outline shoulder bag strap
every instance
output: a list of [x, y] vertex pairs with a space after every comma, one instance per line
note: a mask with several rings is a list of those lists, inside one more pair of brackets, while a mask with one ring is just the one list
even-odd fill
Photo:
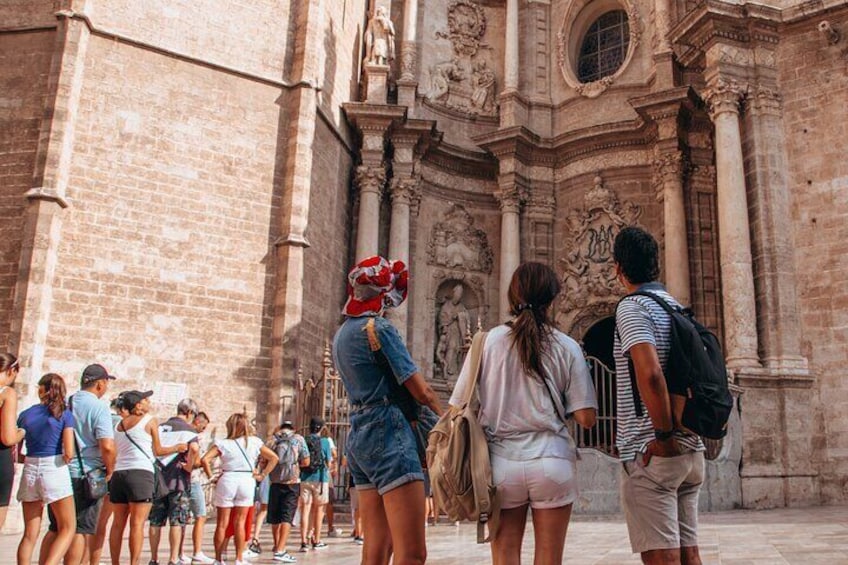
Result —
[[[560, 419], [564, 425], [566, 422], [566, 418], [564, 414], [560, 414], [554, 395], [550, 387], [555, 387], [555, 383], [549, 381], [546, 374], [542, 373], [544, 374], [541, 375], [545, 390], [547, 391], [553, 405], [554, 411], [559, 419]], [[565, 404], [563, 401], [563, 406], [565, 409]]]
[[[81, 456], [81, 452], [77, 437], [76, 429], [75, 428], [73, 433], [76, 456], [80, 470], [81, 476], [85, 476], [85, 473], [83, 463]], [[69, 409], [73, 415], [73, 400], [75, 395], [69, 396]]]
[[463, 408], [474, 402], [479, 403], [479, 399], [475, 395], [479, 376], [481, 368], [481, 363], [485, 340], [488, 332], [478, 331], [474, 336], [472, 340], [472, 344], [468, 354], [470, 357], [470, 365], [469, 369], [471, 374], [471, 379], [469, 383]]
[[235, 444], [238, 448], [242, 454], [246, 462], [248, 463], [250, 470], [245, 472], [251, 472], [252, 474], [255, 468], [255, 465], [251, 463], [244, 450], [238, 443], [238, 439], [237, 438], [233, 440]]
[[132, 445], [136, 447], [146, 458], [150, 459], [154, 466], [154, 469], [161, 466], [156, 458], [148, 456], [144, 450], [129, 434], [124, 426], [123, 421], [119, 424], [121, 426], [122, 430], [121, 430]]

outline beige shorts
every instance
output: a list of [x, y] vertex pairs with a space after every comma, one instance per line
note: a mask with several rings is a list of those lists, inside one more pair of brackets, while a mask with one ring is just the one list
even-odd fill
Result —
[[329, 498], [330, 484], [327, 482], [302, 482], [301, 485], [300, 501], [305, 504], [312, 504], [323, 505], [329, 503]]
[[697, 546], [698, 498], [701, 485], [704, 481], [705, 465], [703, 452], [691, 452], [679, 456], [668, 458], [653, 457], [646, 468], [643, 464], [641, 454], [634, 460], [625, 462], [621, 479], [621, 499], [629, 534], [632, 551], [638, 553], [654, 550]]

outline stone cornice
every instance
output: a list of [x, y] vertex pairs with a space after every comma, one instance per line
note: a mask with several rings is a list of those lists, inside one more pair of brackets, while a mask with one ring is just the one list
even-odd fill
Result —
[[644, 96], [628, 99], [629, 103], [646, 122], [655, 121], [666, 118], [675, 118], [679, 116], [681, 110], [685, 108], [690, 109], [697, 107], [700, 103], [697, 95], [690, 86], [682, 86]]
[[429, 164], [450, 173], [455, 173], [468, 177], [492, 180], [496, 178], [498, 167], [497, 161], [489, 155], [480, 151], [476, 151], [449, 144], [443, 141], [441, 143], [435, 144], [427, 150], [424, 160]]
[[350, 102], [342, 105], [345, 114], [350, 124], [363, 132], [368, 131], [376, 132], [381, 131], [385, 132], [393, 123], [402, 121], [406, 116], [407, 108], [402, 106], [377, 104], [372, 104], [357, 102]]

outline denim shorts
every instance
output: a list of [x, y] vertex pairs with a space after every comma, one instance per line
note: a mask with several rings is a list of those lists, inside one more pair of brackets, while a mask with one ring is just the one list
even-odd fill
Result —
[[354, 412], [351, 416], [351, 430], [347, 440], [347, 453], [349, 469], [357, 489], [376, 489], [381, 496], [394, 489], [412, 481], [424, 481], [424, 476], [417, 450], [416, 440], [409, 424], [397, 406], [381, 404]]

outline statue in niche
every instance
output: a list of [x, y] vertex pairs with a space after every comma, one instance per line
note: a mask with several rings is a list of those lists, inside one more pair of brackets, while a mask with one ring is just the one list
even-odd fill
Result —
[[365, 33], [366, 63], [377, 65], [388, 65], [389, 61], [395, 59], [395, 32], [393, 24], [388, 16], [384, 7], [381, 6], [377, 8], [375, 15], [369, 21]]
[[438, 338], [436, 350], [436, 363], [443, 379], [456, 380], [462, 367], [464, 355], [463, 347], [467, 336], [471, 331], [470, 315], [462, 300], [463, 298], [464, 288], [462, 284], [456, 284], [452, 289], [450, 295], [441, 306], [438, 316]]
[[478, 271], [490, 273], [492, 269], [493, 257], [492, 252], [488, 245], [487, 237], [484, 231], [475, 227], [473, 217], [461, 205], [453, 205], [445, 215], [443, 220], [433, 226], [430, 240], [428, 244], [428, 264], [468, 271]]

